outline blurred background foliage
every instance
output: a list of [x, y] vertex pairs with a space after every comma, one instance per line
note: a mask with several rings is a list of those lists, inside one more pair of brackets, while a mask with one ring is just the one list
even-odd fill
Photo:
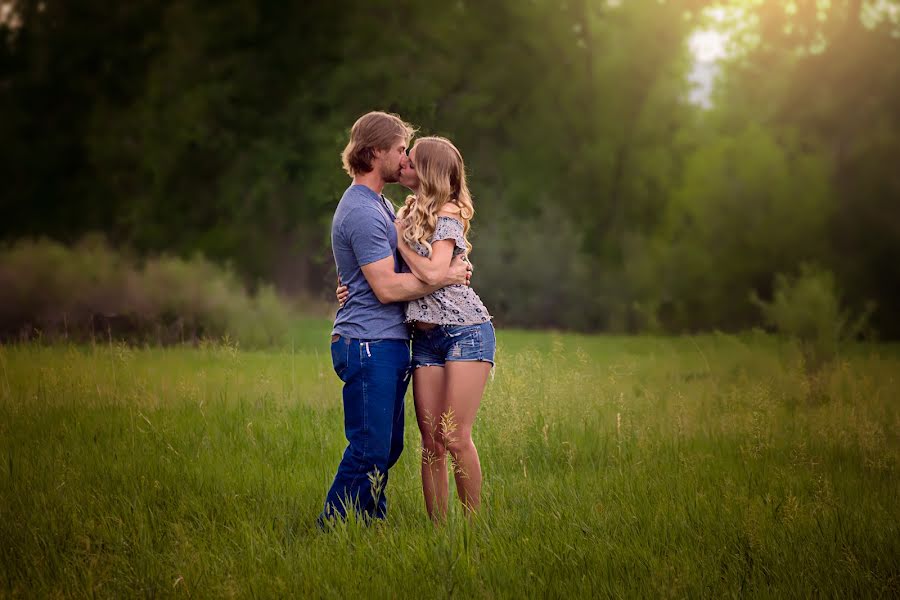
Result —
[[[466, 158], [478, 213], [473, 226], [475, 287], [502, 325], [624, 332], [671, 332], [777, 326], [779, 314], [818, 309], [868, 315], [869, 330], [885, 338], [900, 338], [900, 9], [895, 1], [825, 0], [707, 2], [699, 0], [489, 0], [485, 1], [345, 0], [288, 3], [274, 0], [139, 0], [115, 3], [92, 0], [0, 0], [0, 231], [4, 303], [26, 306], [48, 305], [61, 315], [71, 310], [66, 286], [32, 285], [40, 301], [25, 298], [25, 252], [71, 260], [71, 267], [43, 269], [50, 280], [99, 269], [84, 256], [105, 260], [107, 297], [133, 298], [109, 309], [99, 299], [88, 312], [129, 312], [146, 297], [154, 315], [177, 311], [176, 281], [202, 281], [239, 299], [220, 302], [210, 323], [225, 323], [239, 306], [276, 302], [275, 295], [331, 300], [335, 283], [329, 236], [331, 214], [348, 181], [338, 161], [350, 124], [372, 108], [397, 112], [427, 133], [453, 138]], [[699, 100], [692, 79], [698, 59], [691, 37], [707, 28], [727, 32], [727, 50], [714, 65], [715, 86]], [[7, 309], [7, 330], [40, 319]], [[827, 281], [795, 295], [785, 292], [790, 281]], [[126, 257], [132, 276], [108, 266]], [[390, 185], [386, 193], [399, 203], [405, 190]], [[140, 293], [120, 292], [127, 278]], [[842, 301], [808, 300], [816, 292]]]

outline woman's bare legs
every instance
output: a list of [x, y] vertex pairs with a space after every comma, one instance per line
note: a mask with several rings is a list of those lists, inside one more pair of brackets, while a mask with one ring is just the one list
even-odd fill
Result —
[[441, 416], [446, 411], [445, 390], [445, 368], [436, 366], [426, 366], [415, 369], [413, 376], [413, 387], [416, 416], [422, 439], [422, 459], [421, 470], [423, 491], [428, 515], [434, 522], [443, 522], [447, 517], [449, 489], [446, 461], [446, 448], [441, 432]]
[[[442, 413], [445, 423], [443, 428], [444, 444], [453, 458], [454, 473], [458, 495], [464, 506], [471, 512], [476, 512], [480, 506], [482, 475], [477, 450], [472, 440], [472, 428], [482, 397], [491, 366], [489, 362], [473, 361], [447, 361], [445, 368], [445, 391], [446, 407]], [[446, 422], [451, 414], [452, 424]]]

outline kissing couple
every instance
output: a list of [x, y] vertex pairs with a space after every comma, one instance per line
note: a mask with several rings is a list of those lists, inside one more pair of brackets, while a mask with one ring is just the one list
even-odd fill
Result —
[[[441, 137], [422, 137], [412, 143], [415, 129], [396, 115], [377, 111], [365, 114], [354, 123], [342, 156], [343, 168], [353, 180], [335, 210], [330, 234], [339, 281], [337, 310], [331, 338], [331, 355], [335, 372], [343, 383], [344, 428], [348, 443], [319, 517], [320, 528], [333, 519], [344, 519], [350, 511], [365, 520], [386, 518], [388, 474], [403, 450], [405, 393], [412, 378], [416, 417], [422, 440], [421, 465], [422, 487], [428, 516], [437, 523], [446, 520], [449, 498], [448, 459], [452, 464], [458, 496], [469, 516], [480, 508], [482, 475], [477, 449], [472, 440], [472, 428], [494, 360], [496, 341], [490, 314], [469, 283], [471, 273], [469, 232], [474, 210], [461, 153], [451, 141]], [[399, 211], [381, 194], [386, 183], [399, 183], [412, 191]]]

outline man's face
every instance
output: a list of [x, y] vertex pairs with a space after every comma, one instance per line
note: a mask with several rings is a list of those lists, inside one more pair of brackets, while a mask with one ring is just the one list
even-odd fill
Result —
[[415, 166], [415, 158], [416, 148], [414, 147], [401, 163], [401, 170], [398, 182], [412, 191], [416, 192], [419, 186], [419, 181]]
[[375, 156], [380, 159], [380, 174], [383, 180], [387, 183], [395, 183], [399, 181], [402, 167], [407, 159], [406, 152], [407, 140], [399, 139], [387, 150], [379, 151]]

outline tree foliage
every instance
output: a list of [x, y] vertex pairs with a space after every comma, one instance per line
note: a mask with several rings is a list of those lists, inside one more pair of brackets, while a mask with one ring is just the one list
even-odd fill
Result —
[[[89, 0], [16, 0], [0, 29], [0, 119], [1, 239], [43, 235], [70, 242], [93, 230], [142, 253], [202, 254], [233, 266], [247, 282], [272, 281], [283, 291], [329, 296], [333, 274], [328, 235], [332, 210], [348, 182], [337, 159], [354, 118], [371, 109], [397, 111], [427, 134], [447, 135], [464, 151], [475, 195], [475, 285], [502, 323], [598, 330], [738, 328], [761, 322], [749, 294], [770, 299], [776, 275], [811, 260], [833, 272], [850, 305], [878, 302], [871, 322], [886, 336], [900, 336], [900, 318], [889, 309], [900, 302], [893, 282], [900, 278], [900, 184], [894, 167], [900, 152], [900, 37], [897, 22], [860, 0], [731, 3], [743, 10], [739, 48], [724, 64], [710, 109], [690, 103], [688, 38], [714, 3], [701, 0], [550, 0], [428, 3], [414, 0], [344, 0], [292, 3], [269, 0], [136, 0], [112, 5]], [[398, 202], [404, 191], [389, 188]]]

